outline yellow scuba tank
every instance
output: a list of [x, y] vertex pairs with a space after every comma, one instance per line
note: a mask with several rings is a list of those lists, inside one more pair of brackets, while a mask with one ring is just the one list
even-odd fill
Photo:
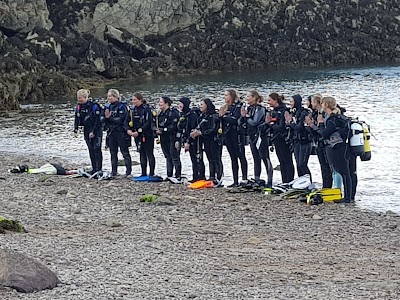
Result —
[[361, 161], [369, 161], [371, 158], [370, 139], [371, 138], [370, 127], [368, 124], [364, 123], [362, 124], [363, 129], [364, 147], [364, 153], [361, 155], [360, 156]]

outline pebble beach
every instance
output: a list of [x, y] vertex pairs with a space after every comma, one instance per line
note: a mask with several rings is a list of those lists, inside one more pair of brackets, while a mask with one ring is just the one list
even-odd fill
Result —
[[[354, 205], [328, 204], [309, 206], [295, 200], [282, 200], [276, 196], [253, 193], [232, 194], [225, 188], [190, 190], [186, 186], [167, 183], [137, 183], [122, 177], [107, 181], [59, 176], [8, 173], [7, 169], [19, 164], [38, 166], [48, 162], [61, 163], [57, 158], [25, 157], [0, 152], [0, 216], [21, 221], [28, 233], [8, 233], [0, 235], [0, 247], [15, 250], [39, 260], [57, 274], [62, 283], [55, 289], [32, 294], [20, 294], [10, 289], [0, 289], [0, 299], [194, 299], [400, 299], [400, 216], [390, 211], [378, 212], [363, 210]], [[140, 195], [151, 194], [160, 195], [153, 203], [140, 202]]]

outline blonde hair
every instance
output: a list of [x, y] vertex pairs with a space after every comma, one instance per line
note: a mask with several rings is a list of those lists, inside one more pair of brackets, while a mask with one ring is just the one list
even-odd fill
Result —
[[81, 89], [77, 91], [77, 97], [80, 98], [78, 97], [83, 97], [87, 99], [89, 97], [90, 93], [90, 91], [85, 89]]
[[314, 94], [311, 99], [312, 102], [316, 102], [317, 104], [321, 105], [323, 97], [320, 93], [316, 93], [318, 94]]
[[229, 94], [232, 99], [232, 103], [235, 103], [239, 98], [237, 91], [233, 89], [226, 89], [225, 91], [229, 93]]
[[118, 99], [120, 98], [120, 94], [118, 90], [116, 89], [109, 89], [108, 92], [109, 93], [113, 96], [117, 98]]
[[251, 90], [247, 92], [253, 97], [256, 98], [257, 103], [260, 104], [262, 103], [263, 99], [263, 97], [255, 90]]
[[327, 108], [329, 108], [332, 112], [334, 114], [340, 114], [341, 112], [337, 105], [335, 98], [331, 97], [323, 97], [321, 101], [321, 104], [325, 104]]

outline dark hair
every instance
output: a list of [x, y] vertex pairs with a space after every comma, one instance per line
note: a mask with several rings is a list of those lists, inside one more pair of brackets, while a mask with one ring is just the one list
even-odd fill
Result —
[[268, 96], [272, 99], [276, 101], [280, 104], [282, 104], [284, 99], [284, 96], [282, 95], [277, 94], [279, 93], [272, 93]]
[[233, 103], [235, 103], [239, 98], [237, 93], [236, 90], [232, 89], [226, 89], [225, 91], [229, 93], [230, 97], [233, 99]]
[[216, 113], [215, 112], [215, 107], [211, 100], [208, 98], [204, 98], [206, 99], [201, 100], [205, 103], [207, 107], [206, 114]]
[[251, 90], [247, 93], [249, 93], [254, 97], [256, 98], [257, 103], [260, 103], [258, 104], [262, 103], [263, 99], [263, 97], [255, 90]]
[[171, 106], [172, 105], [172, 101], [169, 97], [165, 96], [162, 96], [161, 99], [163, 99], [164, 103], [168, 104], [168, 106]]
[[144, 98], [142, 94], [137, 92], [138, 93], [134, 93], [133, 96], [134, 97], [135, 97], [143, 103], [141, 104], [146, 104], [146, 100], [144, 100]]

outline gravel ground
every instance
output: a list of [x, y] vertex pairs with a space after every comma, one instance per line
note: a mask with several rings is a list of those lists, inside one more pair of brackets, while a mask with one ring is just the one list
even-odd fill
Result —
[[[137, 183], [121, 178], [109, 181], [99, 181], [82, 178], [7, 173], [7, 169], [21, 162], [38, 166], [48, 161], [33, 157], [26, 158], [0, 153], [0, 215], [19, 220], [25, 225], [29, 233], [0, 235], [0, 247], [14, 249], [40, 260], [58, 275], [63, 284], [53, 290], [30, 294], [19, 294], [12, 290], [0, 290], [0, 299], [192, 299], [400, 299], [400, 217], [392, 212], [380, 213], [362, 210], [354, 206], [341, 204], [310, 206], [291, 200], [283, 200], [260, 194], [230, 194], [223, 188], [195, 191], [189, 190], [183, 186], [166, 183]], [[141, 203], [138, 198], [145, 193], [161, 194], [160, 200], [153, 203]]]

